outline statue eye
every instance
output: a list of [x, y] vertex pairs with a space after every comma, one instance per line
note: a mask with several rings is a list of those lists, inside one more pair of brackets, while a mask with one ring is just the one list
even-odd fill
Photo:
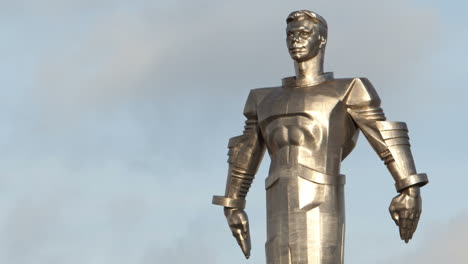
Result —
[[300, 33], [301, 37], [309, 37], [310, 35], [310, 33], [308, 32], [302, 32]]
[[293, 37], [293, 33], [292, 32], [288, 32], [287, 35], [287, 37]]

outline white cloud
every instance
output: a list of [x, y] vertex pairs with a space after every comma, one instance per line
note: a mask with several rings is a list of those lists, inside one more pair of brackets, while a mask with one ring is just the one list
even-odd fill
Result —
[[46, 27], [66, 22], [70, 27], [59, 28], [56, 34], [45, 34], [53, 44], [44, 50], [36, 64], [35, 85], [32, 104], [40, 104], [40, 109], [49, 109], [43, 115], [63, 121], [74, 117], [81, 112], [105, 110], [147, 100], [164, 105], [163, 97], [195, 96], [198, 100], [206, 100], [205, 93], [221, 95], [251, 88], [258, 86], [278, 84], [281, 78], [292, 73], [292, 66], [284, 44], [284, 18], [292, 9], [309, 8], [326, 16], [330, 26], [330, 38], [326, 63], [327, 69], [337, 71], [338, 78], [360, 75], [369, 76], [383, 92], [410, 75], [418, 63], [425, 63], [422, 57], [437, 46], [437, 29], [440, 22], [436, 12], [430, 9], [417, 7], [404, 1], [395, 1], [383, 4], [375, 1], [362, 0], [351, 3], [344, 1], [338, 4], [325, 1], [317, 1], [312, 5], [306, 1], [291, 4], [273, 2], [266, 11], [264, 3], [253, 3], [240, 2], [210, 5], [203, 1], [197, 6], [181, 1], [170, 4], [157, 4], [141, 1], [131, 5], [106, 1], [108, 8], [95, 8], [89, 3], [51, 1], [37, 10], [23, 5], [30, 13], [37, 15], [53, 7], [62, 15], [36, 21]]
[[[241, 255], [226, 227], [221, 231], [213, 228], [214, 215], [222, 220], [222, 213], [209, 205], [210, 194], [221, 193], [225, 181], [226, 139], [242, 130], [241, 109], [248, 89], [260, 86], [278, 84], [281, 78], [293, 71], [284, 43], [284, 19], [289, 12], [296, 9], [311, 9], [325, 16], [330, 25], [330, 39], [326, 64], [328, 69], [337, 71], [339, 76], [368, 75], [380, 90], [391, 87], [392, 83], [400, 83], [421, 64], [427, 62], [426, 53], [437, 48], [438, 37], [435, 33], [440, 20], [437, 13], [427, 7], [411, 5], [404, 1], [340, 1], [341, 8], [329, 1], [270, 1], [252, 2], [244, 0], [227, 2], [197, 1], [137, 1], [132, 4], [110, 1], [55, 1], [23, 1], [7, 10], [17, 10], [8, 18], [18, 24], [21, 20], [38, 24], [19, 27], [39, 32], [25, 32], [22, 38], [36, 54], [23, 61], [34, 73], [18, 72], [18, 79], [34, 80], [24, 89], [17, 92], [24, 97], [23, 104], [2, 114], [10, 117], [14, 126], [4, 145], [0, 179], [6, 190], [0, 220], [3, 251], [0, 262], [22, 264], [33, 258], [39, 263], [156, 263], [154, 259], [165, 259], [174, 263], [185, 263], [195, 258], [204, 263], [237, 263], [235, 259], [219, 253], [223, 248], [236, 256]], [[254, 241], [256, 256], [263, 260], [263, 236]], [[262, 210], [257, 210], [257, 230], [263, 229]], [[258, 179], [255, 195], [262, 196], [262, 179]], [[30, 255], [25, 258], [15, 245], [24, 246]], [[219, 242], [221, 238], [232, 243], [232, 248]], [[19, 243], [8, 238], [22, 238]]]
[[419, 234], [418, 240], [422, 240], [418, 247], [408, 254], [404, 256], [399, 256], [389, 260], [384, 260], [381, 262], [390, 264], [399, 263], [430, 264], [450, 263], [457, 264], [463, 264], [468, 262], [468, 252], [466, 249], [468, 233], [468, 215], [466, 212], [456, 216], [445, 222], [434, 223], [430, 224], [429, 232], [425, 233], [423, 237]]
[[[159, 41], [153, 29], [135, 14], [124, 14], [117, 12], [109, 15], [105, 15], [94, 21], [87, 28], [90, 32], [82, 33], [77, 38], [62, 40], [61, 47], [57, 50], [47, 50], [48, 54], [43, 54], [43, 60], [37, 66], [37, 87], [34, 94], [36, 98], [42, 98], [41, 104], [52, 108], [69, 109], [86, 109], [91, 106], [94, 110], [100, 104], [104, 109], [111, 104], [119, 104], [142, 93], [142, 84], [149, 75], [158, 70], [158, 66], [162, 63], [163, 42]], [[85, 21], [75, 21], [80, 24]]]

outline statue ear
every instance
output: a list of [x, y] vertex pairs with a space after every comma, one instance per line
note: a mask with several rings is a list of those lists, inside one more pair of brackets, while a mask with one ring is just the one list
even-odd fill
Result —
[[320, 48], [324, 47], [327, 41], [327, 39], [321, 35], [318, 36], [318, 37], [320, 41], [319, 48]]

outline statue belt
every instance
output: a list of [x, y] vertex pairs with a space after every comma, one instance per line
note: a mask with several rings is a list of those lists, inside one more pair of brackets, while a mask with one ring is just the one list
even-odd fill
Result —
[[344, 174], [340, 174], [334, 175], [327, 174], [302, 166], [300, 167], [288, 168], [283, 168], [277, 169], [269, 174], [269, 175], [265, 180], [265, 188], [267, 189], [277, 181], [281, 178], [299, 177], [304, 179], [318, 184], [333, 185], [344, 185], [346, 178]]

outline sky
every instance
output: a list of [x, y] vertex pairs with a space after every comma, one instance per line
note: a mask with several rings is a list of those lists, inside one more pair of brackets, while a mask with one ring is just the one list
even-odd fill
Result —
[[418, 170], [429, 174], [430, 184], [422, 189], [423, 211], [414, 239], [408, 244], [402, 242], [388, 212], [390, 201], [396, 195], [391, 176], [361, 134], [356, 150], [343, 162], [342, 173], [347, 174], [346, 193], [347, 218], [345, 264], [404, 263], [467, 263], [468, 209], [465, 196], [468, 180], [466, 176], [468, 119], [464, 113], [468, 79], [465, 63], [468, 59], [467, 3], [463, 1], [382, 0], [250, 1], [192, 1], [28, 0], [0, 1], [0, 137], [0, 263], [19, 264], [81, 264], [226, 263], [265, 263], [266, 215], [263, 181], [267, 174], [269, 158], [265, 157], [248, 197], [248, 208], [252, 239], [252, 257], [246, 262], [227, 226], [221, 208], [211, 205], [211, 195], [223, 194], [227, 168], [227, 139], [241, 133], [243, 128], [242, 108], [250, 89], [280, 85], [281, 78], [293, 75], [293, 66], [285, 46], [285, 19], [292, 10], [309, 9], [321, 14], [328, 22], [330, 29], [324, 68], [339, 77], [367, 77], [378, 90], [388, 120], [408, 122], [413, 152]]

